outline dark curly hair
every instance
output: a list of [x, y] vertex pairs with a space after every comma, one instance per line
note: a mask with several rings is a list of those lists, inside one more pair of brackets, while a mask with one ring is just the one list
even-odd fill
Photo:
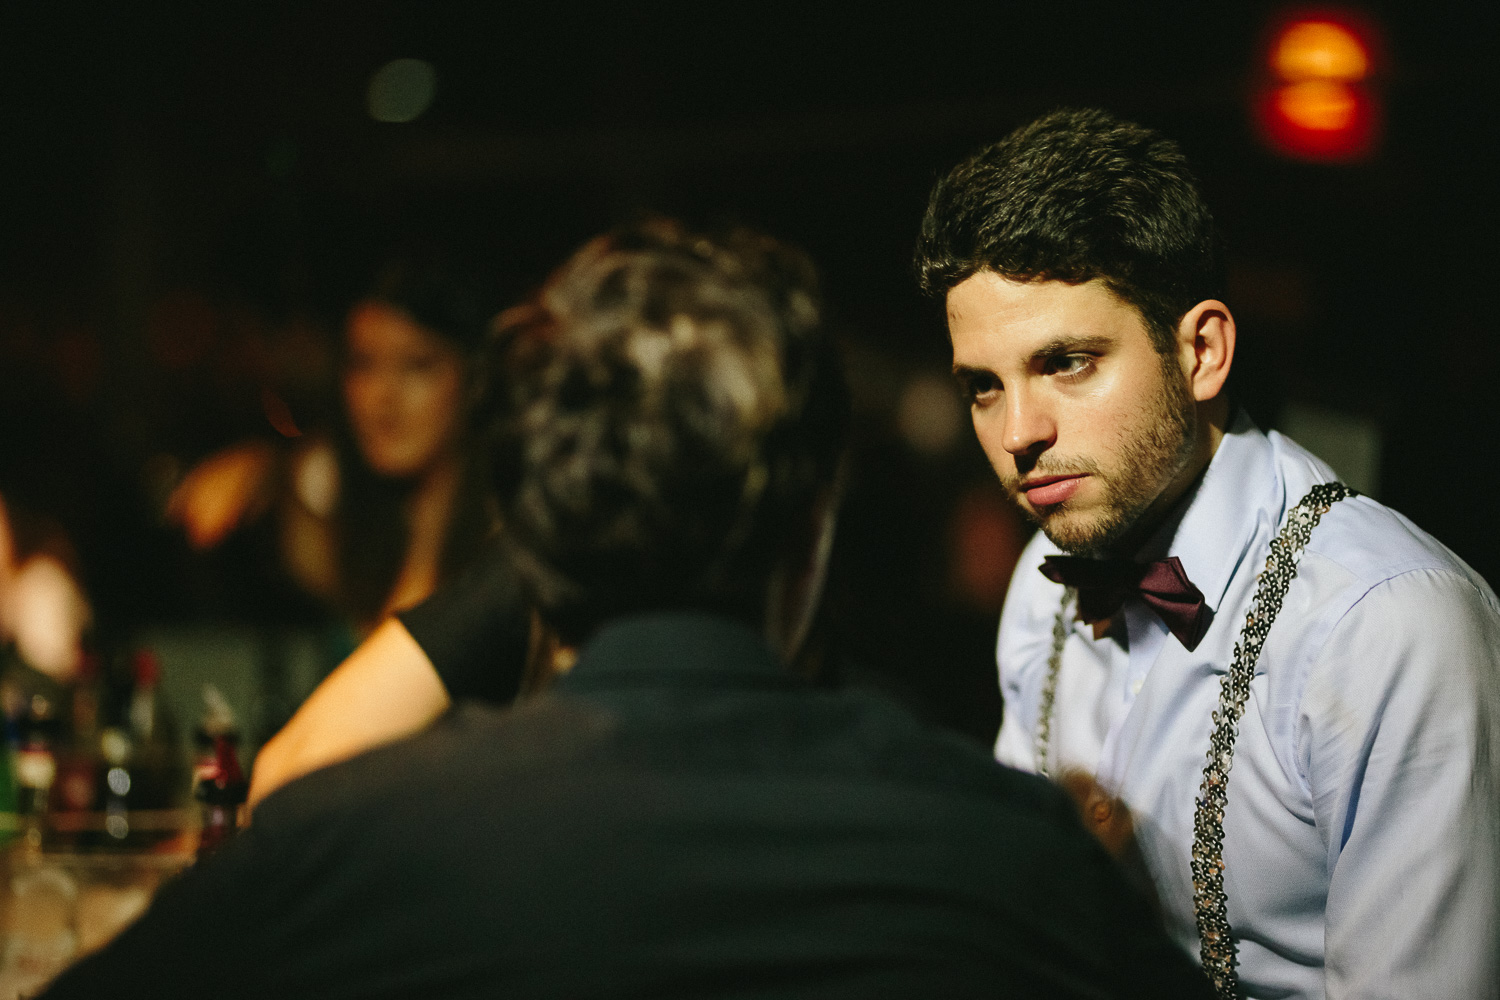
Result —
[[1059, 280], [1075, 284], [1096, 279], [1141, 313], [1158, 351], [1170, 351], [1179, 319], [1200, 300], [1223, 297], [1223, 242], [1180, 147], [1156, 132], [1096, 110], [1065, 110], [1046, 115], [969, 157], [940, 180], [931, 193], [914, 256], [917, 277], [924, 294], [938, 296], [983, 269], [1017, 280]]
[[500, 316], [480, 407], [488, 419], [487, 440], [509, 548], [543, 618], [568, 642], [580, 641], [609, 618], [633, 612], [678, 608], [716, 611], [759, 622], [765, 614], [767, 587], [778, 560], [808, 527], [818, 496], [835, 482], [847, 435], [848, 395], [834, 348], [823, 329], [814, 268], [803, 254], [762, 235], [740, 230], [715, 238], [689, 232], [676, 223], [656, 219], [592, 241], [557, 271], [531, 301]]

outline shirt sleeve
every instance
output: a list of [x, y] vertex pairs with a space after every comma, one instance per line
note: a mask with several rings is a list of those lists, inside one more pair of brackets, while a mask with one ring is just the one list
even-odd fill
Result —
[[1330, 873], [1325, 921], [1326, 994], [1329, 1000], [1418, 997], [1495, 998], [1500, 980], [1500, 877], [1500, 617], [1489, 589], [1450, 570], [1418, 570], [1385, 581], [1367, 592], [1335, 626], [1310, 670], [1300, 712], [1298, 753], [1312, 797], [1315, 821], [1327, 848]]
[[474, 698], [498, 704], [510, 703], [519, 691], [528, 652], [530, 617], [515, 570], [498, 545], [491, 545], [455, 580], [418, 605], [397, 615], [431, 662], [452, 699]]

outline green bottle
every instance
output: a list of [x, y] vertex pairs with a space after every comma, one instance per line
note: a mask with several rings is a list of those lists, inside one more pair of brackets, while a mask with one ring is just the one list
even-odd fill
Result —
[[17, 793], [14, 769], [14, 751], [7, 733], [6, 738], [0, 741], [0, 845], [8, 843], [16, 836], [19, 828], [19, 818], [17, 812]]

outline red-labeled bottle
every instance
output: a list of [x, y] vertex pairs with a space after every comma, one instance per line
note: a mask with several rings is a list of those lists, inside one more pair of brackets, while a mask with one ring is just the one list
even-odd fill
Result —
[[202, 825], [196, 857], [201, 859], [213, 854], [233, 837], [238, 828], [240, 807], [247, 799], [248, 784], [239, 765], [237, 753], [237, 734], [230, 730], [212, 735], [212, 756], [199, 763], [195, 777], [195, 796], [201, 804]]

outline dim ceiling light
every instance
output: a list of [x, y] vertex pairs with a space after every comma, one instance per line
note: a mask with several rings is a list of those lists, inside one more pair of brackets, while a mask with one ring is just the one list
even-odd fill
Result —
[[1320, 80], [1358, 81], [1370, 74], [1370, 56], [1366, 44], [1348, 27], [1328, 21], [1301, 21], [1289, 25], [1279, 36], [1272, 54], [1272, 66], [1282, 78], [1289, 81]]
[[426, 111], [434, 98], [436, 86], [436, 74], [431, 64], [420, 59], [402, 58], [387, 63], [374, 73], [368, 86], [368, 110], [371, 118], [379, 122], [402, 123], [413, 121]]

